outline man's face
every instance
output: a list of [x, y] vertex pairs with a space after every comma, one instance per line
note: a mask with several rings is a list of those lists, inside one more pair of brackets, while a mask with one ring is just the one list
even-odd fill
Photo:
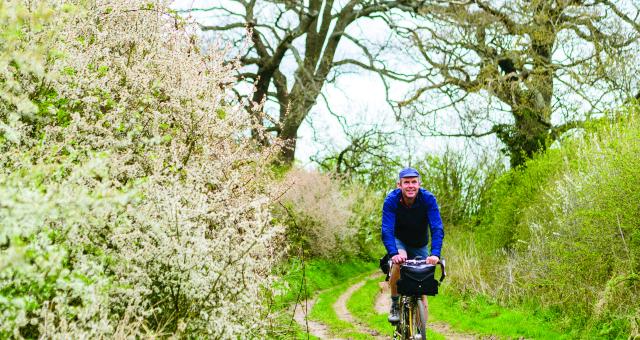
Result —
[[420, 182], [418, 177], [405, 177], [400, 179], [398, 183], [398, 188], [400, 188], [403, 196], [409, 199], [415, 198], [417, 194], [420, 187]]

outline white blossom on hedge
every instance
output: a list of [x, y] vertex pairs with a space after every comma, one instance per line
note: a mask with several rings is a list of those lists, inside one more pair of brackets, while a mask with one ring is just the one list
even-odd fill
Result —
[[[30, 337], [77, 338], [180, 334], [221, 338], [264, 337], [270, 318], [260, 298], [271, 282], [271, 268], [281, 248], [275, 241], [282, 230], [273, 224], [269, 209], [273, 184], [266, 164], [276, 152], [273, 148], [259, 148], [246, 137], [250, 121], [241, 105], [228, 105], [226, 88], [232, 81], [232, 65], [223, 64], [224, 50], [203, 54], [192, 26], [169, 10], [165, 1], [49, 1], [40, 2], [54, 9], [67, 8], [64, 16], [49, 16], [43, 25], [50, 25], [33, 36], [25, 36], [19, 48], [46, 55], [53, 49], [55, 55], [36, 60], [45, 74], [23, 79], [22, 88], [33, 88], [30, 101], [38, 110], [38, 119], [13, 119], [9, 111], [18, 109], [19, 100], [0, 98], [0, 122], [21, 138], [19, 143], [10, 141], [6, 132], [0, 146], [5, 152], [0, 157], [0, 185], [4, 189], [0, 207], [0, 220], [8, 220], [14, 227], [3, 229], [0, 240], [12, 240], [0, 250], [0, 270], [3, 312], [0, 334]], [[34, 303], [16, 287], [30, 285], [37, 293]], [[8, 4], [30, 9], [27, 0]]]

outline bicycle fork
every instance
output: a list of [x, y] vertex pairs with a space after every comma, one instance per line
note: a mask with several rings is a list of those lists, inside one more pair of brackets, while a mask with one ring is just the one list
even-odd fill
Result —
[[418, 302], [416, 297], [402, 296], [400, 303], [400, 319], [395, 328], [393, 338], [395, 340], [401, 339], [402, 340], [414, 340], [423, 339], [423, 335], [419, 333], [413, 334], [412, 330], [417, 329], [414, 324], [416, 321], [414, 313], [418, 313], [417, 306]]

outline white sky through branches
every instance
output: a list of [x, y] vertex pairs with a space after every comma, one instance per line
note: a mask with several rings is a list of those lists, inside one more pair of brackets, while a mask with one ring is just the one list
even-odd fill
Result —
[[[296, 151], [296, 159], [304, 166], [311, 166], [310, 157], [318, 153], [325, 154], [339, 151], [349, 144], [337, 119], [331, 112], [344, 118], [345, 125], [351, 130], [356, 131], [368, 130], [375, 126], [387, 132], [398, 132], [403, 128], [395, 119], [393, 112], [386, 99], [385, 89], [378, 75], [355, 68], [343, 69], [334, 83], [325, 83], [322, 92], [326, 98], [318, 97], [315, 105], [298, 131], [298, 141]], [[462, 139], [426, 137], [419, 137], [413, 132], [399, 139], [401, 145], [394, 151], [401, 155], [415, 154], [414, 160], [426, 154], [443, 151], [448, 144], [455, 149], [461, 149], [465, 147]], [[348, 27], [351, 34], [357, 37], [365, 37], [370, 40], [381, 39], [389, 34], [389, 28], [381, 21], [367, 19], [357, 21]], [[206, 8], [217, 6], [233, 11], [244, 12], [237, 2], [226, 0], [176, 0], [172, 7], [177, 9]], [[362, 59], [360, 49], [347, 39], [342, 39], [335, 59], [343, 57]], [[190, 14], [200, 24], [219, 24], [228, 18], [215, 17], [208, 11], [195, 11]], [[392, 98], [401, 98], [409, 86], [398, 82], [390, 82], [391, 93]], [[294, 57], [284, 58], [281, 70], [288, 76], [292, 74], [296, 66]], [[402, 60], [397, 57], [389, 62], [406, 68], [411, 68], [411, 60]], [[274, 103], [266, 103], [265, 111], [278, 112]], [[205, 33], [206, 39], [216, 40], [212, 31]], [[240, 91], [248, 96], [251, 90], [246, 87]]]

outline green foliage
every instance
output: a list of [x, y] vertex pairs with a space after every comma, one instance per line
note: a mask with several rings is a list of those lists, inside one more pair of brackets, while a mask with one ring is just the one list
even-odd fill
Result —
[[[566, 170], [563, 178], [547, 189], [551, 195], [547, 200], [531, 207], [541, 213], [529, 219], [533, 237], [530, 245], [519, 263], [545, 268], [545, 275], [533, 275], [523, 271], [532, 280], [523, 286], [525, 294], [534, 295], [546, 292], [540, 299], [545, 305], [555, 307], [586, 320], [588, 326], [599, 330], [602, 335], [611, 336], [638, 335], [637, 322], [640, 315], [640, 307], [636, 303], [640, 298], [640, 282], [637, 275], [640, 270], [640, 243], [637, 236], [640, 225], [640, 175], [637, 170], [640, 166], [640, 117], [637, 106], [628, 106], [617, 116], [600, 122], [591, 128], [593, 133], [575, 143], [576, 165]], [[544, 258], [554, 258], [554, 264], [542, 263]]]
[[637, 275], [640, 270], [640, 209], [640, 176], [637, 170], [640, 166], [640, 117], [637, 106], [629, 105], [602, 119], [588, 123], [583, 134], [565, 138], [557, 148], [551, 149], [527, 162], [525, 167], [511, 170], [499, 179], [486, 196], [480, 226], [474, 229], [474, 234], [463, 237], [477, 242], [452, 244], [458, 266], [464, 269], [455, 280], [459, 288], [492, 295], [502, 301], [513, 303], [534, 303], [546, 310], [554, 310], [567, 328], [581, 329], [578, 336], [593, 333], [608, 337], [638, 336], [640, 315], [640, 281]]
[[503, 166], [499, 161], [495, 161], [485, 158], [471, 163], [463, 153], [448, 149], [441, 155], [430, 155], [417, 163], [415, 167], [420, 171], [422, 178], [422, 186], [433, 193], [437, 199], [442, 218], [446, 225], [471, 224], [472, 217], [477, 214], [480, 207], [482, 198], [502, 171]]
[[526, 163], [526, 167], [519, 167], [508, 172], [498, 178], [488, 191], [484, 193], [483, 202], [481, 210], [479, 234], [483, 241], [493, 249], [514, 247], [518, 241], [528, 241], [529, 235], [525, 209], [535, 203], [545, 199], [544, 189], [549, 186], [554, 179], [562, 173], [567, 156], [565, 151], [551, 149], [542, 155], [538, 155]]
[[353, 198], [352, 211], [352, 215], [349, 223], [356, 227], [356, 233], [350, 240], [354, 245], [352, 252], [353, 256], [358, 256], [365, 259], [376, 259], [382, 256], [386, 251], [381, 242], [381, 214], [385, 193], [373, 189], [358, 182], [352, 182], [344, 188], [351, 193]]

